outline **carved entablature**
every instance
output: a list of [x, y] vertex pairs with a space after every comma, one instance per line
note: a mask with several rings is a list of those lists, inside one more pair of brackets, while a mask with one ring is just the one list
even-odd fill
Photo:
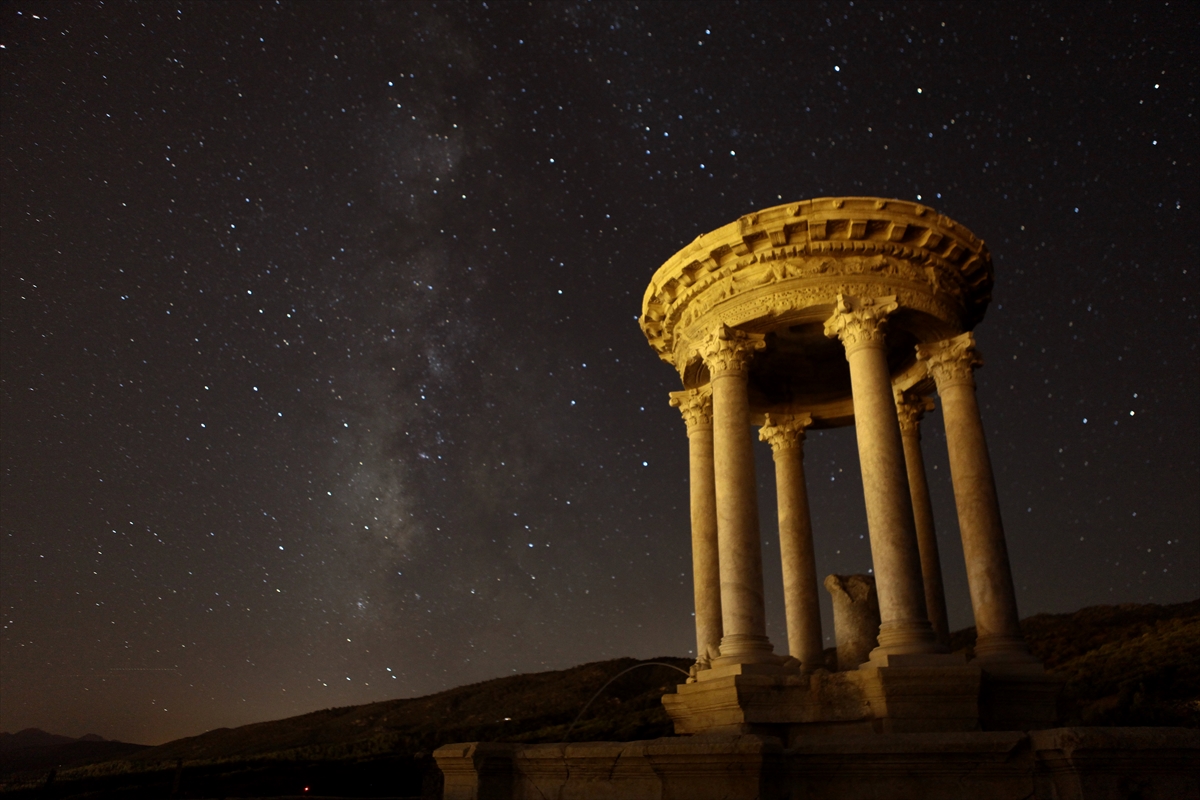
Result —
[[702, 236], [676, 254], [656, 272], [645, 295], [640, 324], [649, 341], [663, 359], [679, 367], [695, 359], [700, 345], [720, 324], [763, 332], [820, 307], [831, 312], [838, 294], [866, 297], [895, 296], [899, 307], [927, 315], [950, 334], [970, 329], [983, 317], [993, 282], [992, 260], [985, 244], [963, 226], [919, 204], [898, 200], [848, 197], [816, 199], [765, 209]]

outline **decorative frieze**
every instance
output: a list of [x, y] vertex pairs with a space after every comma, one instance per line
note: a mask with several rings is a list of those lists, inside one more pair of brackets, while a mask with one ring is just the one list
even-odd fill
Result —
[[951, 326], [967, 330], [977, 322], [990, 298], [993, 268], [986, 246], [965, 228], [917, 203], [873, 198], [823, 198], [762, 210], [700, 237], [659, 268], [645, 296], [640, 323], [647, 338], [663, 359], [676, 364], [678, 356], [689, 357], [688, 346], [680, 347], [683, 331], [702, 321], [709, 325], [730, 322], [722, 307], [719, 321], [704, 318], [740, 294], [776, 284], [781, 292], [794, 289], [788, 283], [824, 282], [825, 277], [873, 276], [894, 286], [886, 294], [896, 294], [903, 303], [921, 294], [939, 319]]

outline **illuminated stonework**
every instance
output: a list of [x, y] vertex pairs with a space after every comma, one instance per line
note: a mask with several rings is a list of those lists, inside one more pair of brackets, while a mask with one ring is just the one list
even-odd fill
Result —
[[[664, 700], [679, 732], [750, 730], [756, 724], [839, 724], [868, 721], [880, 730], [972, 729], [980, 724], [980, 695], [1020, 694], [1020, 725], [1050, 721], [1056, 685], [1030, 655], [1021, 635], [1007, 552], [971, 371], [982, 363], [970, 331], [983, 318], [993, 283], [992, 259], [984, 243], [959, 224], [919, 204], [897, 200], [851, 197], [817, 199], [765, 209], [699, 237], [658, 268], [645, 295], [639, 324], [656, 353], [678, 371], [684, 387], [670, 398], [688, 422], [698, 657], [690, 681]], [[803, 465], [804, 430], [848, 425], [856, 430], [881, 623], [875, 649], [857, 671], [824, 676], [816, 568]], [[941, 398], [968, 577], [979, 638], [973, 663], [947, 651], [945, 600], [917, 428], [935, 390]], [[750, 427], [773, 446], [789, 655], [776, 654], [766, 634], [761, 546]], [[937, 675], [915, 676], [916, 669], [937, 669]], [[754, 692], [774, 686], [760, 701]]]
[[857, 297], [894, 296], [902, 311], [897, 324], [921, 341], [937, 341], [972, 328], [982, 318], [994, 282], [991, 257], [984, 243], [962, 226], [922, 205], [898, 200], [850, 197], [816, 199], [764, 209], [702, 236], [673, 256], [655, 273], [645, 295], [640, 323], [652, 347], [683, 374], [686, 386], [706, 382], [694, 372], [702, 343], [722, 324], [751, 333], [786, 332], [824, 322], [832, 313], [838, 294]]

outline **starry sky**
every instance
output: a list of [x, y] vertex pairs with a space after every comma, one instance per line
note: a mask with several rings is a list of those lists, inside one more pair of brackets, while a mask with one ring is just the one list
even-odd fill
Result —
[[[687, 655], [694, 648], [685, 425], [667, 401], [679, 378], [649, 348], [636, 323], [643, 293], [657, 266], [698, 235], [760, 208], [811, 197], [863, 194], [922, 200], [988, 241], [997, 271], [993, 302], [976, 335], [987, 363], [977, 374], [1022, 615], [1107, 603], [1178, 602], [1200, 595], [1197, 142], [1197, 4], [1089, 4], [498, 2], [465, 3], [7, 3], [0, 7], [2, 311], [2, 607], [0, 726], [151, 742], [328, 707], [425, 694], [484, 679], [621, 656]], [[810, 434], [806, 462], [820, 575], [868, 571], [870, 560], [853, 428]], [[939, 412], [926, 421], [924, 442], [953, 628], [972, 624]], [[769, 630], [778, 652], [786, 647], [770, 452], [757, 443]]]

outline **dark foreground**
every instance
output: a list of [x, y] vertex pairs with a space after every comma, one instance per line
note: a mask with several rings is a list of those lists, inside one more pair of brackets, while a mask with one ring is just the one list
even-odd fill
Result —
[[434, 754], [445, 776], [445, 800], [543, 800], [563, 798], [729, 800], [958, 800], [1195, 800], [1200, 797], [1200, 730], [1178, 728], [1127, 728], [1080, 727], [1033, 731], [980, 731], [949, 733], [897, 733], [882, 735], [829, 735], [800, 737], [794, 746], [785, 749], [778, 738], [752, 735], [705, 735], [636, 742], [526, 745], [477, 743], [443, 746]]
[[[563, 742], [577, 713], [607, 680], [641, 661], [622, 659], [583, 665], [566, 670], [501, 678], [424, 697], [325, 710], [287, 719], [210, 732], [150, 748], [106, 742], [95, 745], [124, 746], [127, 751], [85, 754], [77, 743], [74, 750], [0, 753], [0, 793], [6, 798], [196, 798], [310, 796], [371, 797], [440, 797], [441, 775], [430, 754], [448, 743], [479, 741], [527, 745]], [[1172, 726], [1200, 728], [1200, 602], [1171, 605], [1097, 606], [1069, 614], [1033, 616], [1021, 623], [1034, 653], [1066, 680], [1061, 723], [1074, 726]], [[570, 742], [651, 740], [673, 734], [660, 700], [683, 677], [671, 669], [647, 665], [619, 678], [598, 697], [571, 733]], [[969, 651], [975, 639], [973, 629], [954, 634], [954, 647]], [[656, 659], [687, 669], [686, 659]]]

